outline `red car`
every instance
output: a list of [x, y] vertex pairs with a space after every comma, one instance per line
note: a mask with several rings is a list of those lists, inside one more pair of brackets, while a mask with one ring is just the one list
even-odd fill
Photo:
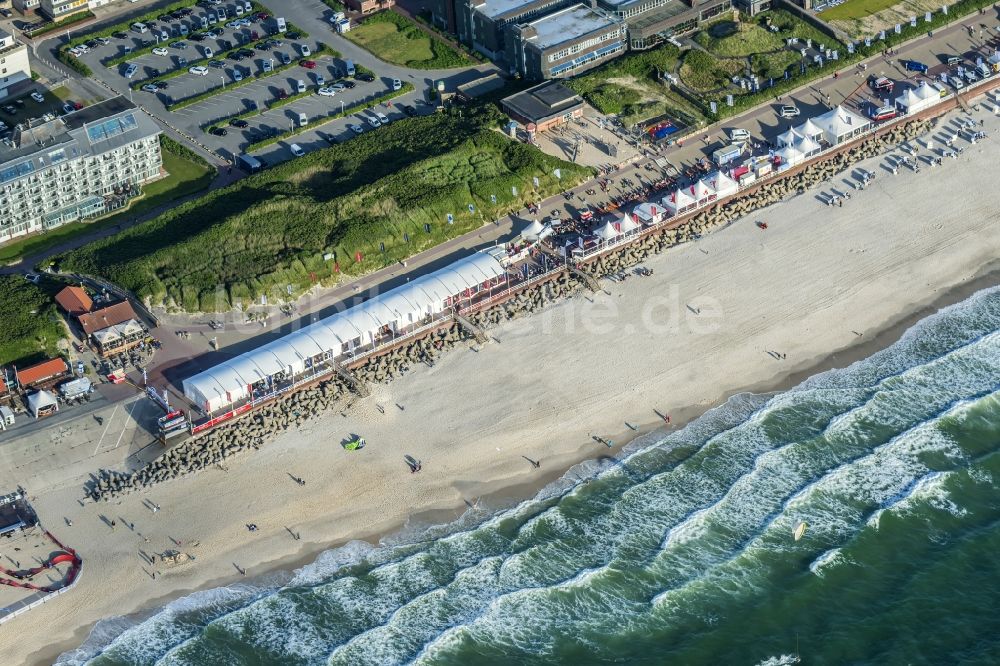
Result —
[[277, 95], [278, 99], [285, 99], [289, 96], [285, 89], [281, 88], [280, 90], [279, 88]]
[[257, 19], [262, 21], [267, 19], [271, 16], [268, 13], [264, 12], [260, 12], [255, 15]]
[[307, 69], [314, 69], [317, 65], [315, 61], [309, 60], [300, 61], [299, 65]]

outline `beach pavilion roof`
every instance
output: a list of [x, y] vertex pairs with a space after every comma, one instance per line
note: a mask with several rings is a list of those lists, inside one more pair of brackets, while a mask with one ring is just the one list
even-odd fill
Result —
[[690, 190], [694, 198], [699, 202], [713, 195], [715, 191], [706, 183], [705, 179], [701, 179], [691, 186]]
[[805, 136], [803, 136], [793, 144], [794, 148], [800, 151], [806, 155], [811, 155], [823, 149], [820, 144], [812, 138]]
[[616, 221], [619, 230], [621, 234], [631, 233], [642, 226], [629, 215], [622, 215], [621, 219]]
[[786, 146], [775, 152], [781, 158], [782, 162], [791, 165], [799, 164], [801, 162], [805, 159], [805, 154], [797, 148], [793, 146]]
[[417, 322], [426, 315], [443, 311], [447, 300], [504, 275], [505, 271], [498, 259], [486, 252], [477, 252], [446, 267], [423, 276], [360, 304], [310, 324], [285, 336], [242, 354], [183, 381], [185, 395], [195, 403], [212, 411], [245, 397], [249, 386], [279, 374], [299, 374], [315, 359], [333, 358], [342, 354], [347, 343], [364, 344], [371, 341], [383, 326], [398, 324], [405, 326]]
[[678, 189], [662, 199], [662, 203], [674, 212], [688, 207], [696, 203], [695, 199], [683, 189]]
[[29, 411], [37, 418], [38, 412], [44, 408], [55, 406], [58, 411], [58, 403], [56, 398], [50, 391], [41, 390], [27, 396]]

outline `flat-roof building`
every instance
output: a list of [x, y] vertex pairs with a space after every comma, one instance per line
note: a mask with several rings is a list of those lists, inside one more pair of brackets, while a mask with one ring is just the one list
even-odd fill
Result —
[[501, 100], [503, 110], [511, 117], [534, 131], [544, 131], [573, 118], [582, 116], [585, 102], [579, 95], [558, 81], [549, 81]]
[[15, 93], [15, 89], [22, 88], [18, 84], [31, 81], [31, 73], [27, 46], [17, 41], [11, 34], [0, 29], [0, 102]]
[[537, 80], [573, 76], [594, 67], [621, 54], [627, 48], [626, 27], [621, 20], [603, 11], [578, 3], [528, 23], [515, 26], [507, 51], [511, 70], [530, 80]]
[[[627, 23], [629, 35], [629, 44], [632, 49], [646, 49], [663, 42], [671, 37], [686, 34], [696, 29], [704, 22], [732, 9], [733, 5], [732, 0], [597, 0], [598, 6], [619, 17]], [[760, 0], [744, 0], [747, 2], [760, 4]]]
[[13, 136], [0, 142], [0, 243], [29, 233], [45, 231], [75, 220], [100, 215], [119, 205], [143, 183], [161, 174], [161, 158], [158, 136], [161, 130], [151, 118], [126, 99], [116, 97], [58, 118], [32, 120], [16, 129]]
[[461, 41], [494, 60], [504, 60], [507, 55], [506, 47], [514, 26], [536, 19], [544, 15], [573, 4], [576, 0], [433, 0], [439, 5], [450, 2], [455, 25], [452, 30]]
[[88, 0], [40, 0], [39, 9], [42, 14], [52, 20], [57, 21], [78, 12], [89, 10]]

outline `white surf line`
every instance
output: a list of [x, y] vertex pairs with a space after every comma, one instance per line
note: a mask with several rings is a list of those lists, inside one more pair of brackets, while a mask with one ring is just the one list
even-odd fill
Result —
[[113, 449], [117, 449], [124, 435], [126, 428], [128, 427], [129, 421], [132, 417], [135, 407], [140, 401], [137, 399], [133, 401], [133, 402], [128, 415], [129, 419], [127, 419], [123, 425], [123, 427], [118, 439]]
[[96, 456], [100, 448], [104, 438], [111, 424], [119, 406], [119, 403], [116, 403], [113, 411], [111, 416], [109, 417], [108, 422], [96, 447], [93, 455]]

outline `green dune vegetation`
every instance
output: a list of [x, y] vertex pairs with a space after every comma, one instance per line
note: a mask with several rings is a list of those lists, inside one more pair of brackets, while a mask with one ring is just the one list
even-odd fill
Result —
[[274, 167], [178, 207], [153, 220], [53, 259], [58, 268], [102, 276], [132, 291], [152, 304], [188, 311], [212, 312], [247, 305], [265, 295], [272, 301], [301, 294], [317, 282], [327, 284], [375, 270], [471, 230], [527, 203], [557, 192], [590, 176], [591, 170], [546, 155], [531, 146], [512, 141], [495, 129], [504, 118], [493, 105], [458, 107], [446, 113], [394, 122], [384, 128]]
[[21, 275], [0, 276], [0, 322], [4, 322], [0, 329], [0, 364], [17, 363], [27, 364], [55, 354], [58, 349], [57, 344], [66, 334], [57, 312], [52, 295], [46, 289], [27, 282]]

